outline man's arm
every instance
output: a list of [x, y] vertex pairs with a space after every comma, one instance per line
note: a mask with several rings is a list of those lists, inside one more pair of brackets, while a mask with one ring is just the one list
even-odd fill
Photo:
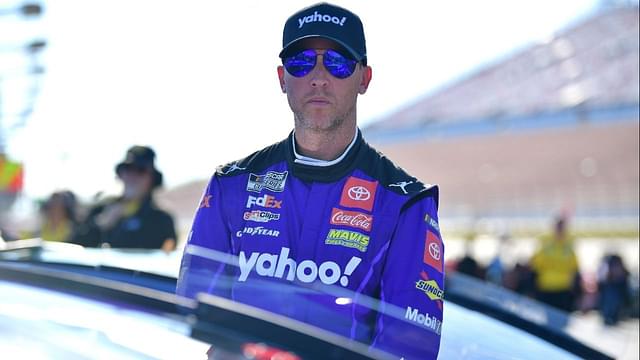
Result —
[[177, 286], [177, 294], [193, 298], [199, 292], [212, 293], [223, 296], [229, 295], [226, 288], [216, 285], [225, 271], [225, 259], [231, 252], [230, 235], [223, 211], [224, 203], [218, 178], [214, 175], [206, 188], [195, 215], [194, 221], [184, 249]]
[[443, 316], [444, 274], [444, 247], [441, 239], [437, 213], [437, 188], [432, 188], [418, 195], [401, 212], [397, 226], [390, 242], [386, 261], [383, 270], [381, 284], [381, 299], [383, 303], [377, 322], [373, 346], [408, 359], [436, 359], [439, 350]]

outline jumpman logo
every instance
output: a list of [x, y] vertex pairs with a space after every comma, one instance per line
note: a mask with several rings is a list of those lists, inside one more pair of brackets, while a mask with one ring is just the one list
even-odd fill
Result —
[[404, 181], [388, 185], [391, 186], [393, 186], [400, 187], [402, 190], [404, 194], [408, 194], [408, 193], [405, 188], [408, 185], [414, 183], [413, 181], [408, 181], [410, 182]]
[[247, 167], [243, 168], [237, 166], [237, 163], [232, 163], [226, 171], [222, 171], [220, 172], [224, 175], [226, 175], [236, 170], [245, 170], [246, 168]]

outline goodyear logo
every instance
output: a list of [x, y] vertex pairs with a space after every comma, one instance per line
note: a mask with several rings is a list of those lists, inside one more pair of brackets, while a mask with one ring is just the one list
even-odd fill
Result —
[[422, 291], [432, 300], [443, 300], [444, 291], [440, 289], [436, 281], [432, 280], [424, 281], [426, 280], [420, 280], [416, 282], [416, 288]]
[[332, 245], [336, 245], [356, 249], [361, 252], [366, 252], [369, 242], [369, 236], [364, 235], [357, 232], [345, 230], [335, 229], [331, 229], [328, 234], [325, 240], [325, 244]]

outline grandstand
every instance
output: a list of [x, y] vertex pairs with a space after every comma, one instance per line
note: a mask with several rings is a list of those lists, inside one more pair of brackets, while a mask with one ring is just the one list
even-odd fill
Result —
[[[555, 212], [565, 209], [576, 214], [574, 225], [579, 230], [613, 233], [638, 233], [639, 129], [639, 76], [638, 7], [624, 7], [604, 12], [559, 33], [547, 43], [532, 46], [454, 82], [431, 94], [364, 128], [365, 138], [401, 166], [423, 181], [440, 185], [441, 195], [440, 215], [447, 231], [464, 230], [482, 223], [499, 232], [506, 223], [510, 231], [547, 229]], [[199, 179], [161, 192], [158, 200], [176, 216], [181, 233], [186, 236], [197, 204], [208, 179]]]
[[549, 41], [529, 47], [452, 83], [397, 111], [363, 129], [366, 139], [409, 172], [426, 182], [439, 184], [441, 188], [441, 217], [450, 222], [449, 229], [464, 229], [480, 222], [494, 228], [509, 224], [509, 230], [539, 230], [540, 226], [548, 227], [552, 216], [560, 211], [570, 211], [575, 217], [575, 224], [580, 231], [604, 233], [638, 233], [639, 193], [639, 26], [637, 5], [605, 10], [578, 24], [559, 32]]

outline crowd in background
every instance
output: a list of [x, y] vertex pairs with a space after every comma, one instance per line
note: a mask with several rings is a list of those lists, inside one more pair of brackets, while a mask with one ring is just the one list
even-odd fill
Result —
[[151, 148], [144, 146], [133, 146], [127, 152], [124, 160], [116, 165], [115, 172], [123, 186], [121, 195], [101, 199], [86, 209], [81, 209], [73, 192], [69, 190], [54, 191], [41, 205], [39, 223], [32, 229], [20, 229], [16, 231], [3, 231], [2, 236], [5, 240], [31, 238], [40, 238], [47, 241], [75, 243], [86, 247], [117, 248], [160, 249], [170, 252], [176, 249], [177, 239], [173, 217], [164, 210], [159, 208], [154, 201], [154, 191], [163, 184], [163, 175], [155, 166], [155, 152]]
[[621, 256], [615, 253], [608, 253], [603, 256], [598, 267], [595, 283], [590, 283], [579, 270], [579, 261], [574, 249], [574, 239], [569, 230], [567, 216], [558, 216], [554, 222], [551, 234], [542, 234], [538, 240], [538, 247], [532, 256], [526, 261], [520, 261], [511, 267], [506, 267], [501, 256], [503, 246], [512, 239], [505, 233], [499, 239], [500, 247], [495, 257], [485, 266], [476, 260], [468, 249], [461, 258], [451, 261], [447, 265], [448, 269], [504, 287], [566, 312], [598, 310], [605, 325], [615, 325], [622, 319], [628, 317], [638, 317], [638, 279], [632, 277]]

